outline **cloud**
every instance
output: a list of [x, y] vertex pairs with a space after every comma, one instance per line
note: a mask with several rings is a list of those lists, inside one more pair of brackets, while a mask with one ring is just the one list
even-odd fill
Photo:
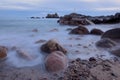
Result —
[[78, 10], [93, 9], [100, 11], [109, 10], [118, 10], [119, 7], [120, 9], [120, 0], [1, 0], [0, 3], [0, 9], [7, 9], [22, 10], [34, 10], [47, 9], [45, 8], [54, 10], [59, 9], [63, 9], [65, 10], [74, 9], [74, 8]]

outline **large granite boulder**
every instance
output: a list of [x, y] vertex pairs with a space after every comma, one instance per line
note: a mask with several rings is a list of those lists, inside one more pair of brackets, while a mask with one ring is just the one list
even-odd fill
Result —
[[59, 18], [59, 16], [56, 12], [55, 14], [47, 14], [46, 18]]
[[0, 59], [2, 59], [6, 57], [7, 57], [7, 53], [8, 49], [4, 46], [0, 46]]
[[56, 40], [50, 39], [52, 40], [50, 40], [41, 46], [41, 50], [44, 52], [49, 53], [56, 51], [60, 51], [64, 53], [64, 54], [67, 53], [67, 50], [62, 47]]
[[59, 51], [54, 51], [56, 52], [53, 52], [46, 57], [45, 62], [46, 69], [50, 72], [55, 72], [65, 69], [67, 66], [67, 58], [64, 53], [63, 53]]
[[90, 32], [90, 34], [98, 35], [102, 35], [104, 32], [102, 30], [94, 28], [94, 30], [93, 28]]
[[102, 38], [106, 38], [115, 39], [120, 39], [120, 28], [114, 28], [116, 29], [111, 29], [105, 32], [102, 36]]
[[111, 48], [115, 46], [116, 46], [116, 42], [115, 42], [112, 40], [108, 38], [104, 38], [100, 40], [101, 41], [96, 42], [96, 46], [98, 47], [105, 48]]
[[71, 30], [70, 33], [71, 34], [89, 34], [89, 32], [87, 28], [83, 26], [78, 26], [78, 27]]

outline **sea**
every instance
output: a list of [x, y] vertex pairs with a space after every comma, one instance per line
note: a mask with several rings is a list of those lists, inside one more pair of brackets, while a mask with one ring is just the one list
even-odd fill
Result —
[[[0, 45], [8, 47], [8, 50], [6, 62], [10, 65], [16, 67], [21, 67], [34, 66], [40, 64], [44, 64], [45, 57], [46, 57], [45, 53], [42, 52], [40, 48], [45, 42], [40, 43], [36, 43], [37, 41], [42, 40], [49, 41], [47, 40], [53, 39], [55, 40], [68, 51], [67, 55], [68, 59], [72, 60], [73, 59], [79, 58], [87, 60], [88, 59], [91, 57], [101, 57], [104, 59], [109, 59], [114, 56], [112, 55], [107, 51], [102, 49], [98, 49], [95, 45], [96, 42], [100, 40], [101, 36], [93, 35], [73, 35], [68, 33], [71, 32], [67, 29], [72, 29], [78, 26], [73, 26], [61, 25], [57, 23], [57, 20], [59, 19], [45, 19], [47, 18], [41, 19], [36, 19], [24, 18], [22, 19], [0, 19]], [[85, 26], [87, 27], [89, 31], [94, 28], [97, 28], [103, 30], [104, 32], [110, 29], [119, 27], [120, 29], [120, 24], [104, 24], [98, 25], [92, 24], [92, 25]], [[16, 51], [11, 48], [15, 48], [20, 50], [33, 57], [35, 58], [32, 60], [27, 60], [19, 56]]]

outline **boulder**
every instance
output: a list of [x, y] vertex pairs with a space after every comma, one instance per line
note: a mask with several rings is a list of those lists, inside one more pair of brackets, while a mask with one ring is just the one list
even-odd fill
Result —
[[64, 54], [68, 52], [56, 41], [52, 39], [50, 40], [41, 46], [41, 50], [44, 52], [49, 53], [56, 51], [60, 51], [64, 53]]
[[120, 48], [112, 50], [109, 52], [112, 53], [112, 54], [117, 56], [120, 57]]
[[78, 26], [78, 27], [71, 30], [70, 33], [71, 34], [89, 34], [89, 33], [88, 29], [83, 26]]
[[100, 40], [101, 41], [96, 42], [96, 46], [99, 47], [106, 48], [110, 48], [116, 46], [116, 42], [115, 42], [112, 40], [108, 38], [104, 38]]
[[90, 34], [98, 35], [102, 35], [104, 32], [102, 30], [94, 28], [94, 30], [93, 28], [90, 32]]
[[67, 66], [67, 59], [64, 53], [63, 53], [59, 51], [54, 51], [56, 52], [53, 52], [46, 57], [45, 62], [46, 69], [50, 72], [55, 72], [65, 69]]
[[120, 28], [114, 28], [116, 29], [111, 29], [105, 32], [102, 36], [102, 38], [106, 38], [115, 39], [120, 39]]
[[2, 59], [6, 57], [7, 57], [7, 53], [8, 49], [4, 46], [0, 46], [0, 59]]

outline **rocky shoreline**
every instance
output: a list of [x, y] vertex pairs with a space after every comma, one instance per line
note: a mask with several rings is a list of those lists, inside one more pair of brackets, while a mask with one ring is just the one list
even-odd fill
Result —
[[59, 24], [65, 25], [69, 25], [76, 26], [82, 25], [97, 24], [110, 24], [119, 23], [120, 21], [120, 13], [116, 13], [115, 15], [101, 16], [88, 16], [76, 13], [70, 13], [72, 14], [65, 15], [62, 17], [60, 17], [60, 19], [58, 21]]
[[[120, 34], [120, 28], [111, 29], [104, 32], [102, 30], [98, 29], [95, 28], [90, 31], [84, 26], [82, 25], [88, 25], [93, 23], [95, 24], [118, 23], [120, 18], [120, 14], [118, 13], [114, 15], [114, 19], [112, 16], [107, 17], [107, 18], [111, 18], [106, 20], [105, 22], [106, 18], [106, 16], [104, 20], [103, 18], [105, 17], [102, 17], [103, 21], [98, 23], [94, 22], [94, 19], [98, 19], [97, 17], [94, 18], [90, 16], [86, 16], [74, 13], [73, 13], [69, 15], [66, 15], [59, 20], [58, 22], [61, 24], [70, 25], [74, 25], [79, 27], [72, 29], [68, 30], [71, 31], [67, 34], [72, 35], [70, 34], [79, 35], [92, 35], [101, 36], [100, 40], [95, 43], [91, 43], [94, 44], [97, 48], [101, 48], [104, 49], [113, 55], [115, 56], [111, 59], [103, 59], [94, 57], [90, 57], [88, 60], [80, 59], [81, 58], [73, 59], [69, 59], [67, 55], [69, 51], [67, 51], [67, 49], [63, 48], [65, 47], [55, 40], [51, 39], [47, 41], [45, 40], [40, 40], [35, 42], [35, 44], [42, 43], [44, 43], [43, 44], [39, 46], [39, 50], [42, 51], [45, 56], [43, 64], [40, 64], [35, 66], [29, 67], [24, 67], [18, 68], [11, 66], [13, 65], [8, 65], [6, 61], [7, 57], [7, 52], [11, 50], [16, 52], [18, 57], [22, 59], [24, 59], [30, 61], [34, 60], [34, 58], [37, 58], [30, 55], [26, 52], [16, 47], [14, 47], [0, 46], [0, 80], [120, 80], [120, 58], [119, 60], [120, 54], [120, 45], [119, 47], [120, 41], [120, 37], [119, 32]], [[37, 28], [31, 31], [34, 32], [38, 32]], [[59, 31], [56, 29], [54, 29], [50, 32]], [[82, 47], [86, 48], [89, 46], [84, 46]], [[77, 39], [80, 40], [79, 36]], [[78, 46], [81, 46], [79, 43]], [[78, 53], [80, 54], [79, 50]], [[117, 46], [117, 50], [116, 48]]]

